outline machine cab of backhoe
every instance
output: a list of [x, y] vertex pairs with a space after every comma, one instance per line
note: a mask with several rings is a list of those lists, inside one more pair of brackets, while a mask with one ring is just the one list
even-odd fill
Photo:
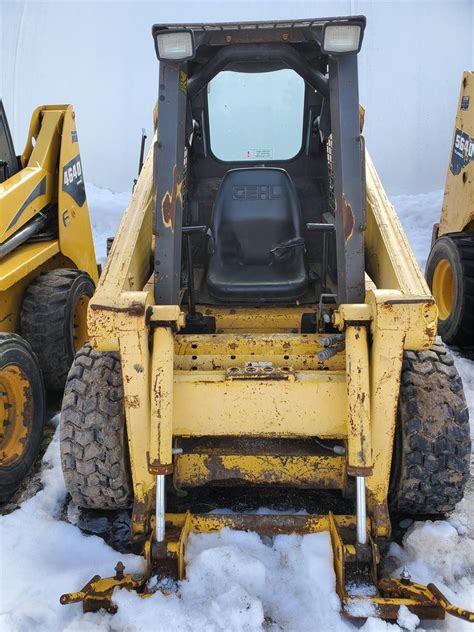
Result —
[[[155, 137], [110, 252], [97, 292], [90, 304], [88, 322], [91, 345], [78, 353], [64, 400], [61, 422], [62, 465], [68, 490], [77, 505], [107, 509], [132, 506], [132, 536], [145, 541], [148, 574], [139, 581], [119, 570], [115, 578], [92, 580], [81, 592], [62, 596], [62, 603], [82, 600], [89, 610], [109, 604], [115, 585], [145, 591], [149, 575], [174, 564], [177, 577], [183, 578], [186, 538], [190, 532], [214, 531], [222, 528], [253, 529], [266, 534], [331, 531], [337, 590], [349, 616], [360, 601], [370, 601], [380, 616], [396, 619], [399, 605], [407, 605], [423, 616], [442, 616], [446, 608], [430, 590], [396, 580], [378, 581], [378, 539], [390, 537], [389, 490], [393, 507], [415, 513], [444, 511], [457, 502], [470, 469], [464, 443], [469, 432], [464, 403], [450, 357], [443, 348], [430, 351], [436, 333], [436, 307], [364, 146], [358, 93], [357, 60], [365, 29], [363, 16], [333, 19], [241, 24], [155, 25], [152, 30], [160, 67]], [[336, 515], [320, 508], [309, 515], [193, 515], [191, 499], [185, 512], [166, 513], [174, 497], [216, 487], [274, 488], [323, 490], [349, 501], [349, 512]], [[450, 422], [460, 431], [442, 448], [464, 456], [431, 463]], [[361, 580], [374, 588], [369, 597], [353, 593], [349, 587]], [[457, 412], [451, 420], [444, 413], [448, 391]], [[430, 425], [434, 415], [425, 408], [437, 399], [436, 432]], [[440, 383], [433, 393], [428, 379]]]
[[[364, 155], [360, 124], [357, 72], [357, 55], [363, 39], [366, 18], [356, 17], [350, 19], [267, 24], [264, 28], [224, 25], [217, 28], [156, 25], [153, 30], [160, 67], [158, 107], [158, 133], [154, 170], [156, 193], [154, 232], [157, 237], [155, 256], [155, 299], [157, 304], [181, 304], [184, 289], [189, 302], [188, 325], [196, 331], [211, 324], [196, 317], [195, 305], [308, 305], [301, 330], [308, 332], [326, 328], [322, 322], [315, 323], [314, 305], [320, 303], [362, 303], [365, 295], [363, 230], [365, 221]], [[184, 265], [185, 285], [178, 273], [183, 231], [187, 242], [187, 257]]]

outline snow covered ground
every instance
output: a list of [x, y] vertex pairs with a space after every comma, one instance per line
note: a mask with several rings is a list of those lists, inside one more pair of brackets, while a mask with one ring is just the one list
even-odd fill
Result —
[[[78, 631], [235, 632], [295, 632], [356, 630], [355, 624], [342, 618], [336, 593], [330, 541], [327, 533], [304, 536], [279, 536], [270, 544], [261, 540], [256, 534], [226, 531], [192, 537], [187, 554], [188, 579], [180, 585], [180, 597], [157, 595], [142, 601], [136, 594], [119, 591], [114, 598], [120, 609], [114, 617], [104, 613], [83, 615], [81, 605], [60, 606], [59, 594], [81, 588], [94, 574], [110, 575], [118, 559], [122, 559], [129, 571], [138, 571], [144, 564], [139, 556], [118, 554], [98, 536], [85, 536], [75, 524], [74, 509], [65, 510], [65, 490], [60, 467], [57, 432], [44, 457], [41, 477], [42, 489], [13, 512], [0, 518], [0, 629], [7, 632], [52, 631]], [[415, 581], [432, 581], [457, 604], [474, 610], [474, 537], [473, 486], [450, 520], [414, 524], [406, 534], [403, 545], [391, 544], [389, 560], [396, 576], [406, 563]], [[420, 263], [424, 267], [431, 236], [431, 226], [439, 215], [442, 193], [438, 191], [424, 195], [397, 197], [393, 199]], [[106, 237], [113, 236], [130, 193], [116, 194], [88, 185], [88, 194], [98, 259], [104, 261]], [[364, 632], [391, 632], [415, 629], [417, 618], [406, 611], [401, 614], [398, 626], [369, 617], [360, 629]], [[456, 364], [463, 378], [471, 414], [474, 420], [474, 364], [469, 360], [456, 356]], [[444, 622], [423, 622], [422, 629], [456, 632], [473, 629], [469, 624], [448, 616]]]

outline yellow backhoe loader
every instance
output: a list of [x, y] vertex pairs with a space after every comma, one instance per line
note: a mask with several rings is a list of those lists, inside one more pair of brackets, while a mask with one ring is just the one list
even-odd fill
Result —
[[[154, 25], [153, 35], [160, 64], [156, 134], [88, 311], [90, 343], [79, 352], [69, 374], [62, 407], [60, 441], [65, 482], [76, 506], [104, 510], [131, 507], [131, 537], [142, 543], [148, 571], [142, 576], [127, 574], [120, 562], [112, 578], [93, 577], [81, 591], [62, 595], [63, 605], [82, 601], [84, 610], [117, 610], [111, 598], [115, 588], [133, 589], [147, 597], [150, 576], [184, 578], [187, 535], [231, 528], [266, 534], [329, 532], [332, 539], [336, 585], [344, 613], [353, 617], [365, 603], [382, 618], [395, 619], [402, 604], [422, 617], [443, 618], [446, 612], [472, 620], [474, 615], [450, 605], [434, 586], [415, 585], [406, 572], [401, 578], [381, 577], [380, 544], [391, 538], [390, 508], [417, 516], [449, 513], [461, 498], [469, 473], [470, 446], [468, 412], [460, 380], [446, 347], [436, 342], [437, 308], [363, 142], [356, 66], [366, 23], [364, 16], [269, 23]], [[307, 490], [320, 490], [333, 504], [307, 514], [196, 513], [198, 495], [205, 492], [217, 507], [229, 507], [232, 488], [259, 493], [260, 505], [268, 505], [273, 490], [285, 490], [287, 500]]]
[[474, 348], [474, 72], [464, 72], [462, 80], [447, 176], [440, 222], [434, 225], [432, 247], [426, 266], [426, 277], [439, 309], [438, 331], [446, 343], [468, 348]]
[[21, 156], [16, 156], [4, 108], [0, 100], [0, 502], [8, 499], [29, 471], [40, 449], [46, 411], [45, 388], [60, 391], [64, 388], [68, 371], [75, 355], [87, 339], [87, 305], [93, 294], [98, 277], [73, 108], [69, 105], [40, 106], [33, 112], [25, 148]]

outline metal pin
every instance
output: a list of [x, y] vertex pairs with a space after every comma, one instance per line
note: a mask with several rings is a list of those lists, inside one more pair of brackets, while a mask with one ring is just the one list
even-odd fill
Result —
[[165, 536], [165, 475], [156, 475], [156, 500], [155, 531], [156, 542], [164, 542]]
[[402, 570], [400, 577], [402, 583], [406, 584], [410, 584], [411, 582], [411, 575], [406, 565], [405, 565]]
[[358, 476], [356, 479], [356, 516], [357, 538], [357, 543], [361, 545], [367, 545], [366, 512], [366, 499], [365, 478]]

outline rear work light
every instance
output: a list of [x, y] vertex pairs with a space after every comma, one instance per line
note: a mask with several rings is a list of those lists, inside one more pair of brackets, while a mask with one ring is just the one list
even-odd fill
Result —
[[164, 61], [185, 61], [193, 58], [195, 53], [194, 48], [194, 40], [192, 31], [188, 30], [176, 30], [172, 31], [168, 30], [156, 33], [156, 48], [158, 59]]
[[324, 28], [322, 42], [322, 52], [330, 54], [341, 54], [358, 52], [361, 46], [363, 30], [361, 24], [357, 23], [327, 23]]

